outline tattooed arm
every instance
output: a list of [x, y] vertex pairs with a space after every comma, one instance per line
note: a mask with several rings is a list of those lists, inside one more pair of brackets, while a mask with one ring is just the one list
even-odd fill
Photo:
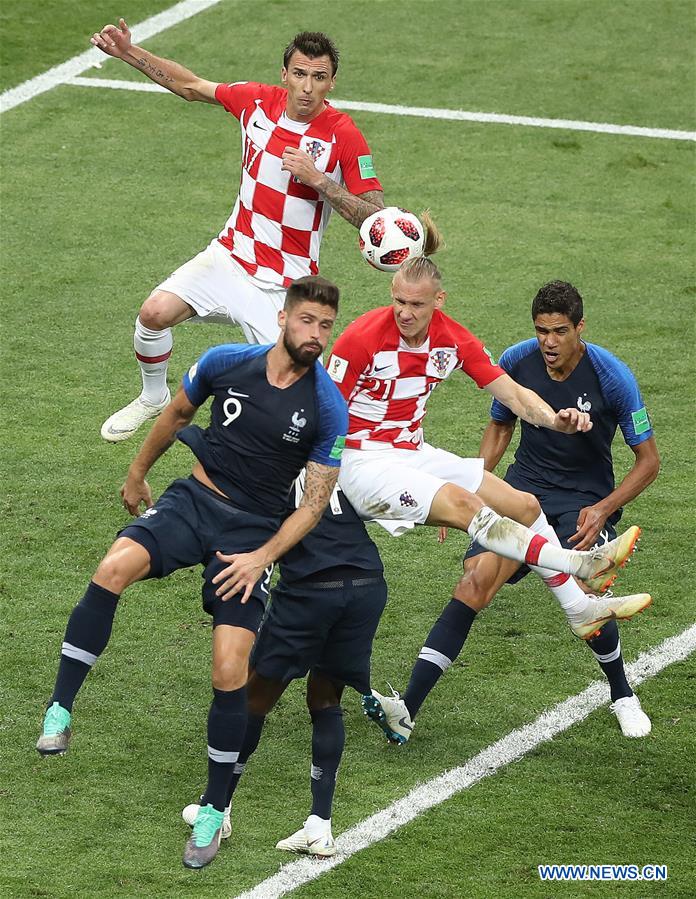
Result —
[[329, 178], [317, 169], [310, 155], [300, 148], [287, 147], [282, 154], [282, 170], [289, 172], [300, 181], [315, 190], [345, 219], [358, 229], [366, 217], [384, 207], [383, 192], [378, 190], [369, 191], [356, 196]]
[[503, 374], [484, 388], [518, 417], [535, 426], [571, 434], [589, 431], [592, 427], [589, 414], [574, 408], [563, 409], [557, 412], [533, 391], [517, 383], [508, 374]]
[[327, 505], [338, 478], [339, 468], [308, 461], [306, 468], [306, 475], [304, 493], [300, 506], [284, 522], [276, 534], [265, 544], [253, 552], [241, 554], [230, 554], [216, 553], [218, 559], [229, 564], [212, 579], [218, 586], [217, 593], [225, 601], [244, 590], [243, 603], [250, 597], [253, 586], [265, 570], [301, 540], [316, 526]]
[[99, 33], [95, 33], [90, 41], [93, 46], [97, 47], [106, 54], [124, 61], [147, 76], [150, 80], [189, 101], [196, 100], [216, 104], [215, 93], [217, 83], [201, 79], [189, 70], [175, 62], [158, 57], [146, 50], [131, 43], [131, 34], [125, 21], [121, 18], [118, 26], [106, 25]]

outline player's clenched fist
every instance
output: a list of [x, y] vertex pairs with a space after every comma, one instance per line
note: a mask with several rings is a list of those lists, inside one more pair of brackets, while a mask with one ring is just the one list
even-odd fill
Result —
[[131, 33], [124, 19], [120, 18], [118, 27], [111, 24], [105, 26], [99, 33], [95, 33], [90, 40], [90, 43], [112, 57], [120, 58], [128, 52], [131, 46]]
[[587, 432], [592, 429], [592, 422], [588, 413], [571, 407], [566, 409], [560, 410], [556, 415], [554, 421], [554, 429], [561, 432], [571, 434], [581, 432]]

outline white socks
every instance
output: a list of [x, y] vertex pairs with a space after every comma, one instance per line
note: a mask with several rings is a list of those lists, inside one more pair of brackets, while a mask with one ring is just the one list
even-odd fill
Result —
[[[551, 591], [569, 618], [583, 613], [590, 606], [590, 600], [574, 579], [568, 575], [534, 565], [530, 565], [531, 570], [540, 576]], [[560, 548], [560, 542], [554, 530], [549, 524], [543, 511], [539, 517], [530, 527], [533, 532], [547, 539], [549, 543]]]
[[143, 401], [152, 405], [159, 405], [164, 402], [167, 396], [167, 385], [166, 380], [168, 361], [174, 344], [170, 327], [159, 332], [143, 327], [139, 317], [136, 320], [134, 338], [134, 350], [141, 370], [143, 389], [140, 397]]

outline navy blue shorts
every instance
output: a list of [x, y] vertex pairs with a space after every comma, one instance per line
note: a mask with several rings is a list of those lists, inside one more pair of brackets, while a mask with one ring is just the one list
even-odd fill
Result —
[[255, 550], [276, 533], [281, 522], [275, 517], [267, 518], [241, 510], [193, 478], [174, 480], [152, 508], [145, 511], [137, 520], [120, 531], [118, 536], [129, 538], [142, 545], [150, 555], [151, 567], [147, 578], [163, 578], [177, 570], [199, 564], [204, 565], [202, 594], [204, 610], [213, 617], [214, 626], [221, 624], [243, 627], [256, 633], [262, 619], [269, 593], [270, 569], [255, 585], [247, 604], [241, 604], [239, 595], [225, 602], [214, 595], [218, 585], [212, 584], [212, 578], [226, 566], [215, 557], [216, 549], [226, 553], [242, 553]]
[[370, 663], [373, 639], [387, 599], [387, 585], [381, 573], [353, 569], [355, 576], [328, 580], [285, 584], [281, 579], [272, 592], [272, 601], [251, 657], [251, 665], [262, 677], [283, 682], [304, 677], [312, 668], [340, 683], [349, 685], [361, 693], [370, 693]]
[[[562, 546], [569, 549], [574, 549], [573, 545], [569, 543], [569, 538], [577, 531], [577, 522], [580, 509], [560, 512], [554, 515], [544, 508], [544, 503], [540, 501], [549, 523], [555, 531]], [[599, 543], [607, 542], [616, 538], [616, 531], [614, 525], [620, 516], [612, 516], [606, 523], [598, 539]], [[520, 582], [531, 570], [527, 565], [523, 565], [507, 580], [508, 585]], [[464, 560], [488, 551], [477, 542], [472, 541], [465, 555]], [[614, 523], [609, 522], [614, 518]]]

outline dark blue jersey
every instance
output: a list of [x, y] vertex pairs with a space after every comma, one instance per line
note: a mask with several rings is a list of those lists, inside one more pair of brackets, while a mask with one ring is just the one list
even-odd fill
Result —
[[[567, 435], [522, 422], [520, 443], [515, 453], [515, 461], [508, 469], [504, 479], [517, 488], [539, 495], [561, 492], [565, 495], [570, 507], [577, 508], [603, 500], [615, 488], [611, 446], [618, 425], [628, 446], [635, 446], [650, 438], [654, 433], [634, 375], [626, 365], [605, 349], [590, 343], [585, 344], [585, 352], [573, 372], [563, 381], [554, 380], [549, 376], [536, 338], [511, 346], [501, 356], [499, 364], [518, 383], [533, 390], [555, 410], [572, 407], [589, 412], [594, 427], [588, 433]], [[495, 421], [506, 422], [514, 420], [514, 414], [499, 401], [493, 400], [491, 416]]]
[[[383, 572], [383, 566], [377, 547], [369, 536], [364, 523], [359, 517], [341, 490], [337, 485], [326, 510], [315, 528], [278, 561], [282, 582], [290, 583], [303, 579], [312, 578], [319, 573], [338, 568], [356, 568], [372, 572]], [[305, 476], [303, 472], [296, 482], [295, 491], [291, 494], [289, 512], [294, 511], [301, 501]]]
[[229, 344], [208, 350], [183, 377], [183, 387], [190, 402], [199, 407], [209, 396], [213, 397], [210, 425], [204, 430], [196, 426], [186, 427], [176, 436], [191, 448], [215, 486], [244, 511], [276, 516], [284, 516], [292, 483], [308, 460], [338, 468], [348, 420], [345, 401], [318, 360], [298, 381], [283, 389], [272, 386], [266, 377], [266, 358], [271, 346], [254, 346]]

